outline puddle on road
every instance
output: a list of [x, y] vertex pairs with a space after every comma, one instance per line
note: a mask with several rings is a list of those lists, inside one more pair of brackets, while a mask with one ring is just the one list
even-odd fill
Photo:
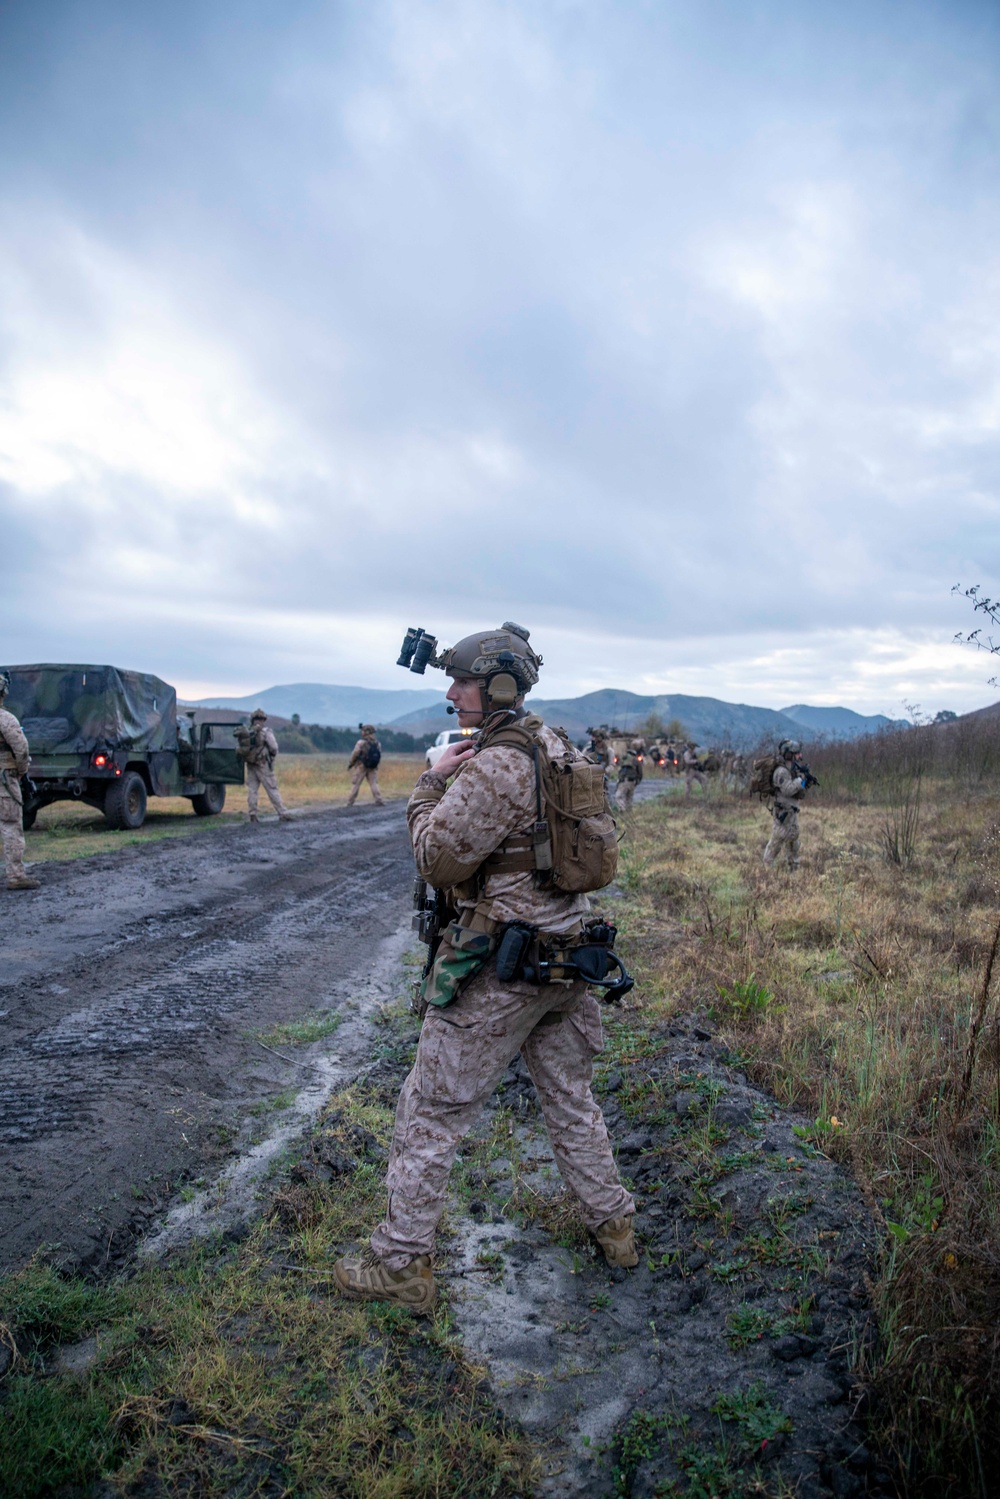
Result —
[[[228, 1229], [257, 1211], [257, 1191], [284, 1150], [310, 1127], [334, 1090], [364, 1075], [373, 1037], [373, 1016], [379, 1006], [396, 998], [400, 991], [402, 957], [413, 941], [409, 917], [404, 924], [379, 944], [365, 980], [338, 998], [343, 1019], [334, 1036], [307, 1048], [298, 1048], [288, 1071], [302, 1083], [293, 1103], [275, 1123], [267, 1137], [249, 1149], [192, 1199], [171, 1209], [161, 1229], [145, 1239], [139, 1249], [140, 1256], [154, 1258], [211, 1233]], [[331, 1009], [338, 1005], [336, 992], [328, 1002]], [[336, 1045], [337, 1051], [323, 1051], [324, 1045]], [[266, 1048], [273, 1053], [283, 1049]]]

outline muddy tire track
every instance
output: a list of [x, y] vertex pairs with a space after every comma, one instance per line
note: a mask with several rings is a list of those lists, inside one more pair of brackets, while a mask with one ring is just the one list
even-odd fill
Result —
[[303, 1080], [297, 1070], [261, 1048], [249, 1033], [320, 1009], [342, 1011], [363, 979], [376, 951], [404, 919], [413, 871], [402, 805], [348, 812], [340, 810], [297, 817], [293, 824], [225, 828], [45, 869], [46, 885], [38, 895], [4, 907], [0, 946], [0, 1269], [22, 1262], [41, 1247], [65, 1267], [101, 1269], [125, 1256], [134, 1238], [158, 1218], [181, 1182], [215, 1170], [246, 1140], [255, 1110]]

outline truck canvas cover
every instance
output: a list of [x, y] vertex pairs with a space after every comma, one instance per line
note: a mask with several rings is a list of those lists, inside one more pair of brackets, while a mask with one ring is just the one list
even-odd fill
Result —
[[154, 675], [99, 665], [40, 664], [7, 667], [12, 686], [5, 706], [19, 718], [33, 754], [89, 754], [99, 749], [128, 749], [139, 753], [177, 749], [176, 690]]

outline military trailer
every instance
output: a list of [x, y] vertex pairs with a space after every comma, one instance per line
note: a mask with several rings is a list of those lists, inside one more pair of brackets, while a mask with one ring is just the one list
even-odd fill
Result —
[[31, 828], [40, 809], [58, 800], [79, 800], [102, 811], [112, 828], [135, 829], [144, 823], [148, 796], [188, 797], [196, 814], [206, 817], [223, 811], [227, 786], [244, 783], [244, 762], [237, 753], [232, 724], [195, 720], [194, 714], [177, 714], [176, 690], [154, 675], [99, 665], [42, 664], [6, 667], [12, 684], [5, 706], [20, 719], [32, 753], [28, 775], [35, 788], [24, 797], [24, 828]]

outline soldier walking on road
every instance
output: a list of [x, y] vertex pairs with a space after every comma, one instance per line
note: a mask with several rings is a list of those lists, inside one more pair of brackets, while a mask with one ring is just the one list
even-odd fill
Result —
[[381, 758], [381, 747], [373, 724], [360, 724], [361, 738], [356, 742], [350, 758], [348, 768], [353, 770], [351, 790], [346, 805], [351, 806], [356, 800], [363, 781], [367, 780], [376, 804], [381, 806], [385, 804], [378, 785], [377, 769]]
[[21, 778], [27, 775], [29, 763], [29, 745], [17, 718], [3, 707], [10, 687], [10, 677], [4, 672], [0, 672], [0, 833], [3, 845], [7, 890], [32, 890], [40, 887], [40, 881], [29, 875], [24, 867], [23, 796]]
[[818, 784], [806, 766], [800, 764], [801, 744], [793, 740], [783, 740], [778, 747], [777, 763], [771, 775], [771, 812], [773, 820], [772, 832], [763, 854], [764, 865], [771, 866], [783, 853], [790, 870], [798, 869], [800, 857], [799, 814], [802, 799], [811, 784]]
[[697, 747], [694, 741], [689, 741], [684, 748], [683, 763], [685, 774], [685, 799], [691, 799], [695, 781], [699, 784], [704, 792], [707, 786], [707, 778], [702, 768], [697, 753]]
[[[427, 1005], [414, 1066], [401, 1089], [389, 1162], [387, 1216], [371, 1236], [370, 1249], [339, 1260], [333, 1273], [341, 1290], [356, 1297], [395, 1301], [426, 1313], [436, 1296], [431, 1256], [455, 1152], [512, 1060], [521, 1053], [537, 1092], [556, 1162], [582, 1207], [583, 1216], [612, 1266], [637, 1265], [633, 1228], [634, 1201], [619, 1179], [604, 1120], [591, 1088], [593, 1058], [603, 1045], [599, 1006], [580, 973], [587, 942], [613, 941], [613, 928], [589, 922], [587, 895], [564, 893], [548, 881], [555, 843], [538, 843], [542, 775], [577, 764], [598, 772], [561, 737], [523, 709], [523, 697], [537, 681], [541, 660], [528, 645], [528, 631], [509, 622], [497, 630], [472, 635], [431, 661], [454, 679], [446, 697], [457, 707], [459, 727], [478, 730], [477, 743], [454, 743], [417, 782], [406, 810], [418, 871], [440, 894], [454, 918], [446, 928], [422, 991]], [[610, 848], [615, 848], [613, 825], [606, 812], [603, 775], [589, 777]], [[597, 888], [611, 877], [602, 867], [595, 884], [583, 879], [579, 888]]]
[[274, 734], [267, 726], [267, 713], [262, 709], [256, 709], [251, 716], [249, 734], [238, 732], [239, 752], [245, 761], [247, 769], [248, 811], [250, 824], [257, 824], [259, 790], [262, 786], [281, 821], [292, 821], [291, 815], [284, 804], [279, 791], [273, 766], [279, 752]]
[[631, 811], [635, 791], [643, 776], [642, 754], [639, 741], [633, 741], [626, 749], [620, 759], [616, 797], [616, 806], [626, 814]]

